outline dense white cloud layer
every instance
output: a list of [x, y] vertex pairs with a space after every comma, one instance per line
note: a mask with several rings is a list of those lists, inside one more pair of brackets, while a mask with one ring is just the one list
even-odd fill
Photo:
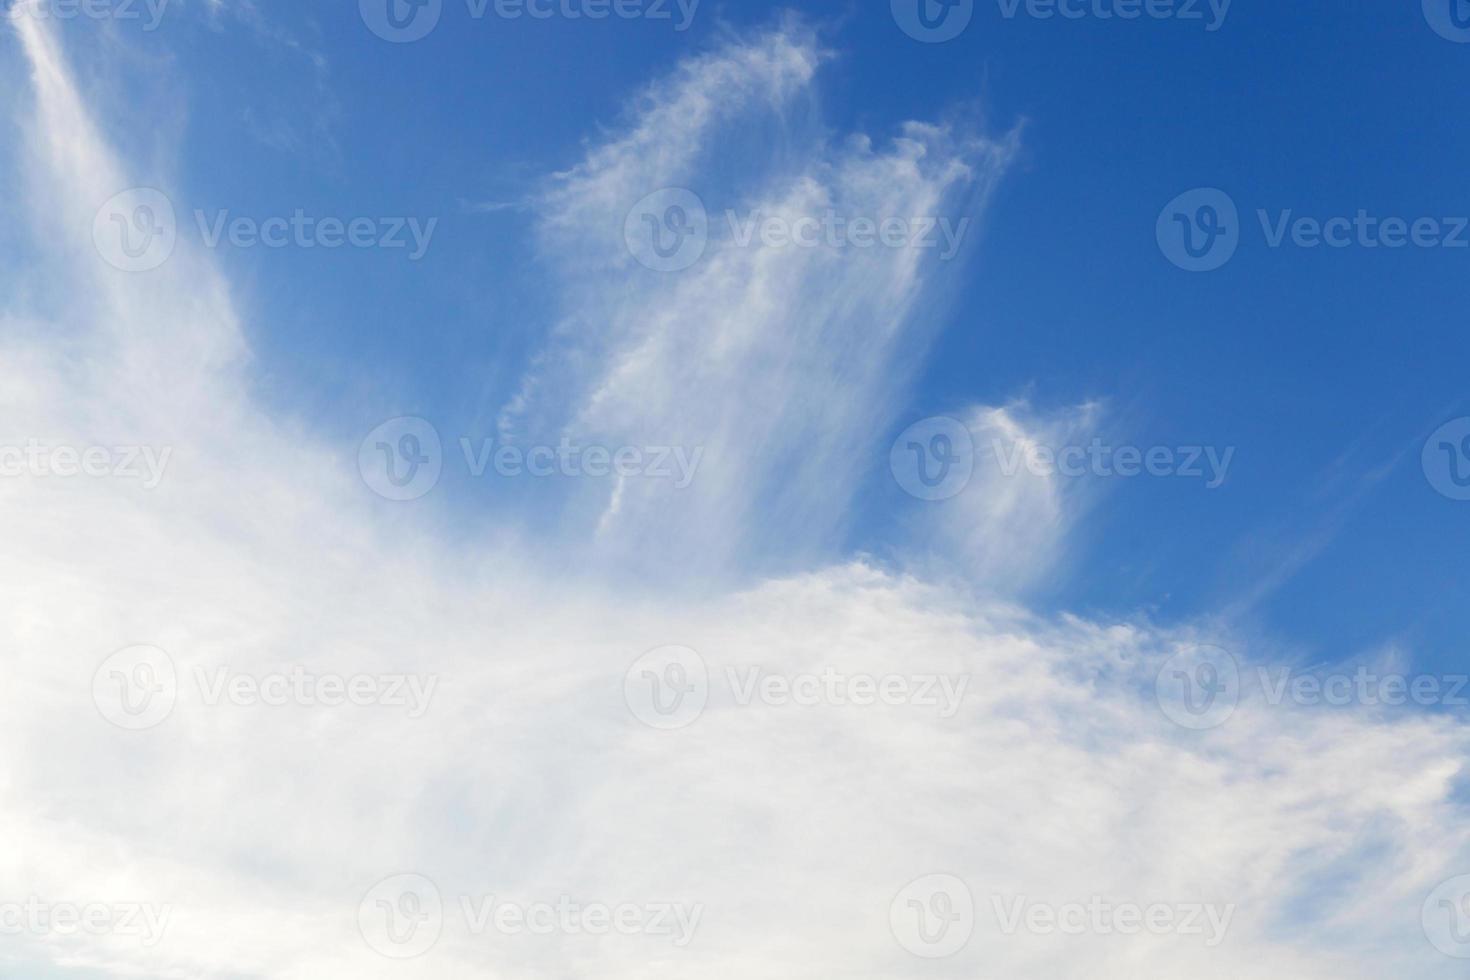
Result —
[[[934, 513], [959, 535], [974, 589], [942, 587], [860, 563], [823, 564], [735, 591], [674, 600], [620, 586], [546, 581], [532, 558], [491, 542], [478, 554], [436, 534], [430, 502], [387, 510], [358, 481], [354, 447], [335, 447], [265, 416], [246, 395], [249, 366], [225, 282], [184, 240], [162, 268], [134, 276], [100, 262], [90, 239], [97, 206], [140, 179], [108, 149], [45, 22], [16, 19], [13, 31], [31, 66], [35, 111], [17, 122], [47, 263], [73, 300], [53, 323], [22, 307], [4, 311], [3, 442], [170, 448], [167, 474], [155, 490], [128, 479], [24, 478], [0, 480], [6, 683], [0, 686], [0, 902], [169, 906], [160, 942], [120, 933], [82, 939], [35, 929], [4, 937], [16, 957], [123, 977], [415, 978], [524, 977], [1451, 977], [1460, 967], [1428, 942], [1419, 915], [1434, 886], [1470, 869], [1465, 806], [1457, 794], [1467, 733], [1447, 719], [1384, 709], [1304, 710], [1272, 705], [1250, 687], [1230, 718], [1202, 731], [1176, 725], [1155, 701], [1155, 675], [1177, 649], [1229, 637], [1038, 616], [987, 595], [1044, 573], [1083, 504], [1046, 479], [982, 480]], [[1009, 146], [918, 123], [880, 150], [858, 137], [833, 145], [806, 114], [823, 55], [813, 35], [791, 23], [691, 61], [648, 90], [629, 124], [552, 185], [545, 197], [547, 255], [566, 270], [567, 319], [504, 422], [508, 433], [573, 431], [628, 443], [700, 443], [711, 468], [679, 499], [633, 484], [613, 503], [599, 496], [557, 543], [614, 569], [635, 551], [703, 556], [711, 569], [792, 563], [831, 544], [861, 473], [884, 460], [908, 361], [921, 346], [933, 258], [906, 248], [792, 251], [712, 240], [701, 264], [675, 275], [637, 267], [618, 237], [628, 209], [660, 187], [699, 185], [711, 153], [753, 131], [785, 133], [736, 180], [705, 185], [708, 208], [974, 215], [1004, 168]], [[496, 901], [699, 911], [692, 936], [474, 933], [462, 905]], [[1004, 932], [1015, 908], [1110, 905], [1229, 911], [1225, 935]], [[171, 713], [155, 726], [130, 732], [107, 721], [110, 673], [95, 704], [94, 675], [110, 653], [142, 643], [167, 651], [178, 683]], [[382, 957], [374, 883], [407, 872], [429, 879], [445, 907], [437, 942], [415, 960]], [[964, 882], [976, 906], [969, 941], [947, 958], [928, 960], [903, 919], [934, 896], [902, 889], [929, 874]], [[432, 681], [428, 705], [334, 705], [332, 692], [292, 687], [301, 675]], [[957, 410], [978, 435], [1061, 441], [1088, 431], [1086, 410], [1041, 419], [1016, 408]], [[669, 664], [644, 653], [677, 644], [693, 700], [661, 716], [644, 693]], [[217, 688], [239, 674], [291, 692], [280, 707], [249, 686]]]

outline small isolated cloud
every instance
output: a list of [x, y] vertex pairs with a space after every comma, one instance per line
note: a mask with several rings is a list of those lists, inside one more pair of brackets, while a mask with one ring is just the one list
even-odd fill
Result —
[[893, 448], [891, 466], [908, 492], [928, 501], [912, 527], [911, 545], [938, 570], [948, 570], [1001, 595], [1020, 595], [1052, 573], [1064, 559], [1070, 532], [1092, 504], [1099, 484], [1058, 470], [1053, 461], [1071, 447], [1085, 448], [1096, 433], [1103, 407], [1089, 402], [1046, 414], [1038, 413], [1023, 401], [1000, 407], [975, 405], [955, 415], [922, 420], [901, 433]]

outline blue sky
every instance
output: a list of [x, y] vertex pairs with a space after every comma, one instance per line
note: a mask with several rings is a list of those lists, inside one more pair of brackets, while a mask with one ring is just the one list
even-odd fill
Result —
[[[1440, 217], [1470, 213], [1470, 197], [1455, 161], [1464, 157], [1464, 47], [1434, 34], [1415, 5], [1381, 5], [1344, 14], [1338, 4], [1231, 5], [1218, 29], [1207, 6], [1200, 20], [1038, 19], [981, 2], [964, 34], [940, 45], [907, 38], [892, 18], [841, 5], [802, 8], [837, 55], [818, 85], [825, 125], [883, 135], [913, 116], [976, 113], [993, 130], [1019, 129], [1021, 144], [899, 417], [892, 423], [1025, 396], [1041, 409], [1101, 398], [1127, 416], [1109, 430], [1120, 444], [1237, 446], [1228, 485], [1206, 493], [1196, 481], [1116, 480], [1071, 549], [1071, 561], [1041, 588], [1048, 605], [1116, 614], [1146, 609], [1171, 622], [1235, 603], [1265, 580], [1274, 581], [1244, 612], [1263, 629], [1331, 661], [1399, 641], [1436, 666], [1457, 664], [1464, 648], [1452, 573], [1468, 539], [1460, 506], [1432, 492], [1418, 465], [1418, 446], [1442, 422], [1465, 413], [1462, 253], [1449, 249], [1269, 248], [1256, 214]], [[687, 31], [670, 21], [474, 20], [463, 3], [449, 3], [433, 33], [417, 43], [389, 44], [316, 4], [260, 11], [255, 32], [193, 10], [175, 11], [133, 57], [174, 59], [187, 87], [165, 82], [181, 113], [179, 177], [191, 205], [241, 214], [387, 212], [439, 217], [434, 247], [416, 264], [388, 252], [227, 251], [222, 260], [246, 282], [266, 397], [344, 434], [362, 426], [343, 406], [370, 397], [479, 431], [509, 395], [557, 305], [536, 254], [528, 209], [475, 213], [474, 204], [526, 202], [543, 176], [572, 165], [588, 135], [619, 120], [628, 93], [730, 33], [771, 23], [785, 4], [700, 5]], [[1227, 267], [1207, 275], [1183, 274], [1161, 256], [1152, 234], [1159, 209], [1177, 194], [1202, 185], [1226, 189], [1243, 214], [1247, 240]], [[893, 485], [878, 453], [857, 515], [835, 547], [883, 554], [911, 501]]]
[[[1470, 946], [1444, 929], [1440, 897], [1470, 900], [1464, 703], [1282, 705], [1265, 680], [1275, 668], [1371, 669], [1451, 681], [1465, 671], [1470, 395], [1464, 382], [1470, 222], [1467, 0], [1369, 5], [1136, 0], [664, 3], [670, 17], [475, 16], [477, 0], [315, 2], [95, 0], [101, 15], [59, 19], [66, 0], [14, 0], [0, 49], [5, 77], [0, 284], [0, 500], [16, 557], [0, 588], [14, 599], [0, 741], [47, 746], [45, 757], [0, 759], [0, 816], [21, 846], [0, 864], [0, 931], [10, 896], [169, 903], [170, 940], [142, 950], [119, 934], [90, 945], [34, 935], [14, 953], [42, 977], [749, 976], [1169, 975], [1450, 977]], [[455, 896], [700, 899], [702, 940], [681, 953], [631, 940], [491, 941], [454, 918]], [[1016, 935], [987, 916], [1020, 895], [1062, 907], [1102, 893], [1114, 900], [1229, 903], [1229, 942]], [[795, 685], [827, 672], [937, 684], [956, 704], [920, 717], [921, 698], [873, 710], [833, 696], [806, 712], [738, 680], [748, 666]], [[332, 678], [431, 680], [432, 711], [335, 710], [313, 694], [267, 709], [258, 689], [303, 671]], [[407, 961], [366, 922], [379, 888], [443, 896], [434, 952]], [[496, 448], [524, 463], [564, 439], [635, 453], [627, 477], [506, 475]], [[968, 946], [938, 952], [899, 921], [911, 898], [966, 904]], [[1058, 472], [1045, 461], [1092, 447], [1164, 455], [1166, 473]], [[64, 456], [10, 470], [37, 441], [101, 454], [113, 479], [57, 480]], [[859, 220], [897, 217], [955, 246], [857, 245]], [[825, 214], [844, 223], [812, 248], [764, 237]], [[323, 222], [365, 222], [374, 247], [326, 247]], [[257, 240], [300, 214], [315, 230], [278, 248]], [[1227, 662], [1241, 676], [1222, 715], [1209, 688]], [[421, 38], [390, 40], [389, 10]]]

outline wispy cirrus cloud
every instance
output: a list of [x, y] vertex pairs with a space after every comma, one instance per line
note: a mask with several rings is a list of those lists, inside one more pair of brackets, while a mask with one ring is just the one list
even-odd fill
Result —
[[[577, 502], [596, 518], [600, 546], [620, 562], [661, 564], [673, 557], [650, 548], [649, 530], [678, 545], [680, 563], [698, 575], [774, 554], [807, 559], [833, 557], [852, 494], [868, 467], [873, 439], [885, 426], [935, 328], [925, 289], [939, 277], [939, 232], [947, 231], [958, 248], [1011, 159], [1015, 138], [987, 139], [962, 126], [911, 122], [880, 146], [863, 133], [833, 140], [815, 112], [812, 81], [827, 55], [809, 29], [794, 22], [690, 61], [644, 94], [627, 125], [550, 185], [542, 201], [544, 248], [549, 264], [564, 276], [565, 317], [527, 387], [502, 416], [507, 433], [561, 428], [619, 444], [659, 443], [703, 450], [697, 493], [644, 483], [618, 486], [601, 498]], [[627, 239], [643, 233], [640, 220], [661, 220], [670, 206], [700, 214], [700, 256], [686, 268], [643, 268]], [[854, 229], [896, 218], [912, 223], [906, 238], [860, 240]], [[770, 229], [797, 229], [796, 240], [764, 233]], [[733, 155], [744, 164], [736, 173], [719, 164]]]

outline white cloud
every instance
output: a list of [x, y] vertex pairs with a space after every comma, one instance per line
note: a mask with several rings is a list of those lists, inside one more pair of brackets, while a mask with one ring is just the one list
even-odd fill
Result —
[[[813, 112], [812, 80], [825, 55], [813, 36], [796, 24], [690, 61], [643, 95], [626, 129], [590, 151], [585, 162], [557, 179], [545, 195], [545, 252], [565, 280], [567, 314], [537, 373], [502, 419], [506, 431], [568, 431], [585, 440], [704, 448], [695, 493], [647, 482], [618, 488], [611, 500], [603, 487], [581, 502], [585, 527], [601, 527], [600, 548], [620, 563], [661, 566], [672, 562], [696, 576], [757, 561], [764, 555], [830, 558], [844, 525], [853, 488], [870, 468], [871, 444], [885, 426], [935, 326], [921, 286], [937, 277], [938, 249], [852, 245], [835, 230], [817, 247], [770, 245], [757, 233], [742, 244], [742, 231], [765, 219], [788, 228], [804, 218], [944, 218], [953, 230], [976, 217], [1012, 153], [1012, 140], [990, 141], [958, 127], [911, 123], [881, 148], [860, 133], [835, 142]], [[672, 186], [697, 193], [710, 222], [709, 245], [695, 266], [676, 273], [646, 270], [635, 262], [624, 241], [625, 218], [640, 200]], [[745, 164], [737, 177], [720, 177], [733, 157]]]
[[1093, 504], [1099, 488], [1097, 481], [1080, 479], [1034, 465], [1036, 449], [1057, 453], [1064, 447], [1086, 446], [1096, 431], [1104, 409], [1094, 402], [1046, 413], [1037, 412], [1023, 401], [1004, 406], [971, 406], [956, 420], [967, 432], [973, 454], [973, 471], [963, 489], [953, 496], [918, 509], [914, 523], [912, 544], [932, 572], [957, 574], [986, 589], [1005, 595], [1022, 595], [1055, 572], [1067, 557], [1067, 545], [1075, 526]]
[[[546, 578], [531, 551], [492, 540], [473, 552], [435, 532], [430, 504], [377, 508], [352, 471], [353, 453], [267, 417], [245, 395], [248, 365], [225, 282], [185, 241], [160, 270], [129, 277], [90, 253], [92, 209], [134, 180], [98, 137], [52, 34], [23, 22], [18, 36], [33, 66], [38, 110], [20, 130], [34, 155], [38, 237], [54, 244], [51, 267], [75, 299], [49, 333], [20, 331], [22, 309], [5, 322], [3, 439], [170, 445], [174, 460], [161, 487], [74, 478], [0, 481], [6, 683], [0, 686], [1, 899], [172, 905], [166, 939], [148, 948], [128, 937], [7, 936], [17, 954], [121, 977], [424, 978], [605, 976], [1434, 977], [1456, 970], [1421, 935], [1418, 908], [1433, 886], [1470, 866], [1464, 807], [1452, 801], [1467, 735], [1446, 719], [1280, 710], [1249, 697], [1225, 725], [1201, 733], [1173, 726], [1153, 702], [1153, 673], [1178, 645], [1210, 639], [1138, 625], [1043, 620], [1017, 607], [854, 564], [830, 564], [703, 599]], [[821, 551], [889, 426], [928, 269], [911, 251], [782, 254], [715, 246], [701, 266], [676, 276], [645, 275], [597, 232], [651, 188], [694, 179], [708, 150], [807, 99], [821, 58], [811, 36], [792, 25], [691, 62], [646, 94], [650, 107], [550, 192], [548, 247], [572, 277], [564, 343], [506, 423], [525, 430], [571, 428], [629, 441], [700, 440], [724, 461], [677, 503], [628, 491], [600, 540], [605, 499], [549, 545], [615, 568], [643, 541], [677, 581], [681, 568]], [[758, 159], [760, 180], [712, 200], [794, 212], [820, 204], [933, 211], [996, 180], [1005, 150], [934, 126], [912, 126], [888, 149], [803, 137]], [[421, 673], [441, 678], [431, 710], [418, 721], [387, 708], [206, 706], [193, 677], [221, 664], [254, 675], [299, 665], [319, 673]], [[492, 895], [515, 902], [701, 903], [698, 934], [685, 950], [653, 936], [469, 936], [453, 898]], [[998, 935], [990, 897], [1084, 903], [1097, 894], [1115, 901], [1234, 904], [1232, 928], [1216, 949], [1194, 937]], [[779, 675], [970, 676], [965, 702], [948, 721], [920, 706], [739, 706], [724, 671], [758, 665]], [[452, 908], [437, 946], [416, 961], [379, 958], [357, 933], [358, 903], [376, 881], [403, 871], [431, 877]], [[183, 681], [173, 714], [154, 729], [127, 733], [104, 722], [92, 700], [93, 672], [110, 652], [142, 642], [168, 651]], [[915, 958], [889, 934], [890, 903], [907, 882], [937, 872], [966, 880], [981, 913], [970, 943], [947, 961]], [[698, 650], [713, 676], [703, 716], [676, 732], [645, 727], [624, 704], [624, 671], [642, 652], [672, 643]], [[1001, 494], [988, 484], [974, 502], [978, 528], [1046, 527], [1025, 548], [1046, 554], [1074, 504], [1045, 486]], [[976, 422], [1002, 428], [1053, 424], [994, 409]], [[979, 578], [1001, 577], [1006, 563], [985, 556]]]

